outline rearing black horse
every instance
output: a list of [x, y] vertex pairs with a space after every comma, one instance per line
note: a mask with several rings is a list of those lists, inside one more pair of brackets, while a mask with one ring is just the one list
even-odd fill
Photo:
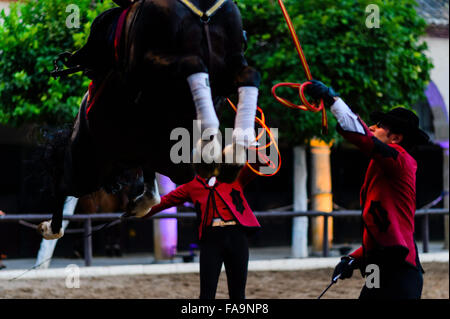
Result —
[[[55, 175], [55, 206], [52, 221], [41, 223], [40, 230], [43, 236], [48, 239], [61, 237], [62, 212], [58, 208], [67, 195], [79, 197], [102, 188], [110, 188], [127, 169], [142, 168], [145, 183], [144, 192], [131, 199], [127, 211], [131, 215], [140, 217], [146, 214], [159, 200], [155, 179], [155, 171], [168, 176], [177, 184], [188, 182], [194, 177], [193, 165], [189, 163], [174, 163], [170, 157], [171, 150], [177, 141], [169, 138], [173, 129], [179, 127], [187, 129], [192, 137], [194, 119], [201, 119], [200, 131], [204, 133], [198, 143], [189, 147], [194, 149], [194, 156], [204, 156], [202, 150], [208, 148], [217, 150], [217, 135], [219, 123], [213, 106], [221, 99], [235, 92], [240, 93], [232, 145], [226, 147], [224, 152], [236, 153], [234, 164], [244, 165], [246, 156], [236, 146], [248, 147], [254, 140], [254, 119], [260, 77], [258, 72], [247, 65], [244, 55], [244, 44], [245, 40], [240, 13], [236, 5], [230, 0], [141, 0], [137, 1], [120, 1], [121, 6], [104, 12], [93, 21], [87, 44], [65, 61], [66, 66], [82, 69], [93, 80], [89, 90], [84, 98], [69, 141], [58, 158], [60, 170]], [[199, 164], [197, 173], [211, 175], [217, 166]], [[218, 156], [217, 151], [208, 153], [206, 162], [216, 161], [224, 156], [221, 150]]]

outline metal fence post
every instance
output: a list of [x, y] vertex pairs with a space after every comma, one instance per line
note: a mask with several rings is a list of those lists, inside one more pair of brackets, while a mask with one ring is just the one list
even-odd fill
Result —
[[323, 244], [323, 257], [327, 257], [329, 256], [329, 252], [328, 233], [328, 221], [329, 217], [328, 216], [324, 216], [323, 219]]
[[85, 220], [84, 225], [84, 252], [85, 266], [91, 266], [92, 260], [92, 238], [91, 234], [92, 232], [92, 228], [91, 219], [89, 218]]
[[422, 232], [423, 250], [424, 254], [425, 253], [429, 252], [429, 216], [426, 212], [423, 217]]

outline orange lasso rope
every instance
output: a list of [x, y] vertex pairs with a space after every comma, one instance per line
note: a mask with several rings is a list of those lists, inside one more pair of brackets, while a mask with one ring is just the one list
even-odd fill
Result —
[[[259, 124], [264, 130], [261, 131], [256, 138], [256, 142], [262, 137], [265, 131], [269, 136], [270, 142], [262, 146], [249, 147], [250, 150], [256, 151], [258, 155], [265, 165], [273, 169], [273, 172], [269, 174], [264, 174], [252, 167], [248, 161], [246, 165], [256, 174], [260, 176], [272, 176], [278, 173], [280, 169], [281, 165], [281, 155], [276, 141], [272, 133], [265, 123], [265, 116], [261, 108], [257, 106], [257, 109], [261, 115], [261, 119], [255, 116], [255, 122]], [[265, 154], [260, 151], [271, 146], [272, 144], [277, 152], [278, 159], [278, 163], [276, 164], [271, 160]], [[237, 112], [237, 107], [232, 103], [230, 99], [226, 98], [228, 102], [235, 112]]]
[[[300, 109], [300, 110], [316, 112], [322, 111], [322, 132], [327, 135], [328, 129], [326, 111], [324, 105], [323, 100], [320, 101], [319, 106], [309, 103], [304, 95], [304, 90], [306, 86], [311, 84], [310, 80], [313, 79], [308, 65], [297, 35], [287, 11], [282, 0], [277, 0], [280, 6], [284, 17], [286, 21], [302, 65], [308, 80], [307, 82], [301, 84], [297, 83], [280, 83], [273, 86], [272, 90], [272, 94], [277, 101], [284, 105], [294, 109]], [[299, 105], [295, 104], [284, 98], [280, 97], [276, 94], [276, 89], [280, 87], [286, 87], [298, 89], [300, 99], [303, 105]]]

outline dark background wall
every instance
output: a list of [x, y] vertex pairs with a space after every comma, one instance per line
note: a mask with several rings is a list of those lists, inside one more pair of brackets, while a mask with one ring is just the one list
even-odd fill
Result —
[[[35, 192], [30, 192], [30, 187], [34, 189], [40, 186], [23, 182], [33, 169], [27, 163], [33, 152], [33, 147], [23, 143], [2, 143], [0, 147], [0, 208], [9, 214], [26, 213], [48, 213], [45, 195], [37, 196]], [[331, 155], [333, 194], [335, 205], [344, 209], [359, 209], [359, 193], [368, 161], [357, 149], [342, 143], [337, 147], [333, 147]], [[251, 207], [255, 211], [273, 210], [277, 208], [292, 205], [293, 201], [292, 191], [293, 187], [293, 151], [289, 148], [282, 148], [282, 167], [278, 174], [272, 177], [258, 177], [247, 186], [245, 192]], [[153, 229], [152, 220], [147, 221], [128, 221], [122, 223], [114, 229], [98, 232], [93, 235], [93, 243], [94, 255], [104, 255], [106, 242], [111, 235], [118, 237], [124, 253], [153, 252]], [[442, 190], [442, 152], [439, 147], [433, 146], [419, 151], [417, 158], [420, 169], [417, 174], [417, 199], [419, 208], [438, 197]], [[9, 258], [35, 257], [41, 240], [40, 236], [33, 230], [15, 223], [0, 223], [0, 252], [7, 254]], [[277, 218], [259, 219], [262, 226], [260, 231], [251, 237], [250, 242], [252, 247], [285, 246], [291, 244], [292, 220], [287, 218]], [[340, 244], [360, 242], [362, 229], [359, 217], [343, 218], [334, 219], [334, 244]], [[187, 250], [189, 245], [197, 242], [195, 219], [178, 220], [178, 251]], [[59, 241], [55, 252], [56, 256], [70, 257], [83, 250], [83, 239], [81, 234], [66, 234], [63, 240]], [[430, 222], [430, 240], [443, 240], [443, 217], [431, 217]], [[421, 220], [416, 218], [416, 236], [421, 237]], [[81, 223], [70, 223], [69, 229], [82, 228]], [[190, 207], [181, 210], [193, 211]], [[95, 221], [94, 226], [102, 223]]]

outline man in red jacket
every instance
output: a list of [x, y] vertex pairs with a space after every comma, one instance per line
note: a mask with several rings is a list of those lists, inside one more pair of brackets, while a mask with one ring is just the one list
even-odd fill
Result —
[[215, 176], [205, 179], [197, 175], [193, 180], [180, 186], [161, 198], [160, 204], [152, 207], [146, 218], [170, 207], [177, 206], [189, 201], [194, 204], [197, 213], [198, 231], [200, 242], [200, 299], [214, 299], [221, 270], [223, 263], [225, 267], [230, 299], [245, 299], [245, 289], [247, 276], [249, 253], [247, 236], [249, 231], [259, 229], [260, 225], [244, 197], [243, 189], [256, 175], [245, 165], [241, 170], [237, 179], [231, 183], [222, 183], [217, 181]]
[[364, 286], [360, 295], [360, 299], [373, 298], [382, 298], [386, 299], [399, 298], [404, 299], [409, 298], [420, 299], [423, 284], [422, 271], [414, 238], [414, 216], [416, 208], [416, 180], [417, 162], [409, 153], [415, 146], [427, 143], [429, 139], [426, 133], [419, 129], [419, 119], [414, 113], [404, 108], [395, 108], [387, 113], [379, 112], [372, 113], [371, 119], [375, 124], [369, 127], [340, 99], [334, 91], [317, 80], [305, 89], [314, 99], [323, 99], [326, 105], [331, 107], [331, 111], [338, 121], [337, 130], [347, 140], [355, 145], [365, 154], [371, 158], [360, 194], [364, 230], [362, 246], [348, 256], [344, 256], [336, 267], [332, 278], [341, 273], [340, 279], [351, 278], [354, 268], [359, 267], [366, 276], [366, 266], [371, 264], [378, 266], [380, 288]]

